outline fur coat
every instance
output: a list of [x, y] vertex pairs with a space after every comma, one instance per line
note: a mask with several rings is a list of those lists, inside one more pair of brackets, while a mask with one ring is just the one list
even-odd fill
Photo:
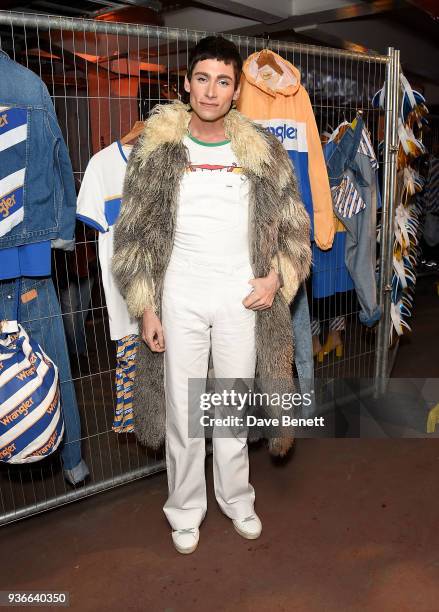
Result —
[[[272, 267], [282, 274], [283, 286], [276, 294], [271, 308], [256, 312], [256, 390], [265, 393], [295, 392], [292, 376], [293, 352], [292, 326], [289, 306], [301, 282], [308, 276], [311, 262], [310, 222], [299, 195], [293, 168], [286, 152], [276, 137], [232, 108], [224, 119], [225, 133], [249, 183], [249, 246], [254, 277], [265, 277]], [[121, 210], [114, 232], [113, 272], [131, 315], [141, 319], [146, 306], [154, 309], [160, 319], [163, 279], [172, 251], [180, 184], [188, 161], [188, 151], [183, 143], [191, 116], [190, 106], [177, 102], [156, 106], [145, 123], [144, 130], [134, 147], [128, 161]], [[142, 341], [138, 349], [133, 396], [133, 407], [136, 436], [141, 443], [156, 450], [163, 444], [165, 435], [164, 354], [152, 352]], [[254, 430], [250, 427], [248, 434], [249, 443], [261, 438], [268, 438], [270, 454], [283, 456], [289, 449], [294, 441], [294, 429], [288, 428]], [[266, 401], [256, 408], [256, 416], [281, 418], [284, 408]]]

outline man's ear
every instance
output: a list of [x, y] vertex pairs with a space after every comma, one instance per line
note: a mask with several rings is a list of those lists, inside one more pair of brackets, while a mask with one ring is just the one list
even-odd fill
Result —
[[187, 93], [190, 93], [190, 83], [188, 79], [187, 74], [185, 75], [184, 84], [184, 88]]
[[239, 98], [240, 92], [240, 83], [234, 93], [233, 98], [234, 102], [235, 101]]

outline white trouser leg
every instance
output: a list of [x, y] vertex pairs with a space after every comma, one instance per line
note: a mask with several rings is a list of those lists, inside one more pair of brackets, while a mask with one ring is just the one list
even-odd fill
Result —
[[168, 271], [165, 281], [162, 304], [162, 322], [166, 348], [164, 353], [166, 409], [166, 458], [169, 496], [163, 508], [165, 514], [173, 530], [199, 526], [207, 511], [207, 502], [205, 476], [205, 437], [193, 438], [188, 437], [188, 378], [205, 379], [207, 374], [210, 340], [210, 330], [203, 302], [198, 300], [192, 289], [193, 279]]
[[[211, 270], [208, 266], [186, 265], [182, 262], [173, 262], [166, 272], [162, 303], [162, 322], [165, 339], [166, 452], [169, 495], [163, 510], [173, 530], [199, 526], [207, 511], [205, 472], [205, 437], [190, 438], [188, 434], [189, 405], [188, 400], [188, 379], [201, 379], [200, 392], [204, 392], [204, 381], [207, 374], [210, 344], [212, 335], [212, 351], [215, 374], [217, 378], [253, 378], [255, 367], [255, 312], [247, 309], [241, 303], [251, 287], [247, 282], [252, 276], [251, 269], [246, 267], [233, 274]], [[253, 512], [254, 490], [248, 481], [249, 475], [248, 451], [246, 438], [237, 437], [217, 438], [213, 435], [215, 494], [222, 511], [231, 518], [244, 518]], [[191, 402], [190, 407], [202, 416], [199, 406]]]
[[[222, 389], [233, 388], [233, 378], [254, 379], [256, 358], [255, 339], [255, 311], [244, 308], [242, 301], [252, 287], [246, 283], [252, 276], [251, 270], [244, 269], [244, 275], [240, 274], [236, 277], [228, 278], [220, 305], [215, 312], [212, 329], [212, 353], [215, 379], [230, 379], [219, 383]], [[217, 501], [224, 514], [233, 519], [243, 519], [254, 512], [255, 491], [249, 480], [249, 463], [247, 437], [240, 437], [229, 430], [228, 437], [218, 437], [214, 428], [213, 437], [213, 468], [215, 493]], [[230, 414], [245, 416], [242, 411], [231, 409]]]

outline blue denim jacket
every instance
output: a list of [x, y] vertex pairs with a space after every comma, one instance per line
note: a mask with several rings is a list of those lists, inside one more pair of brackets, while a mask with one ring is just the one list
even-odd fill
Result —
[[72, 168], [68, 153], [56, 116], [52, 101], [45, 85], [36, 74], [12, 60], [4, 51], [0, 50], [0, 249], [49, 240], [53, 241], [51, 246], [73, 250], [76, 206], [76, 195]]
[[325, 155], [327, 159], [328, 176], [331, 188], [338, 187], [345, 176], [349, 177], [350, 181], [364, 202], [364, 208], [350, 217], [343, 216], [334, 205], [334, 212], [342, 222], [346, 229], [345, 263], [354, 283], [356, 292], [361, 309], [359, 315], [360, 321], [365, 325], [371, 327], [381, 318], [381, 310], [377, 303], [377, 290], [375, 273], [376, 261], [376, 216], [380, 198], [377, 172], [372, 167], [369, 157], [361, 152], [359, 148], [364, 126], [362, 118], [358, 117], [355, 129], [348, 128], [338, 143], [331, 142], [326, 147]]

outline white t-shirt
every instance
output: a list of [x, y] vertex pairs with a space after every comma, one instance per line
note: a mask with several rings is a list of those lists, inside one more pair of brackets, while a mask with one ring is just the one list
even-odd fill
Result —
[[133, 147], [127, 146], [122, 147], [118, 140], [96, 154], [89, 160], [81, 185], [77, 200], [77, 218], [95, 229], [99, 230], [99, 260], [102, 273], [102, 278], [109, 318], [110, 335], [112, 340], [118, 340], [128, 335], [138, 333], [138, 325], [136, 320], [130, 317], [125, 301], [118, 289], [111, 271], [111, 262], [113, 255], [113, 239], [114, 225], [120, 212], [124, 178], [126, 170], [127, 159]]
[[177, 214], [175, 237], [172, 257], [187, 255], [207, 261], [221, 263], [227, 261], [239, 264], [249, 261], [248, 228], [248, 181], [233, 152], [229, 141], [218, 143], [203, 143], [192, 137], [186, 136], [183, 141], [189, 152], [190, 165], [186, 170], [181, 183]]

